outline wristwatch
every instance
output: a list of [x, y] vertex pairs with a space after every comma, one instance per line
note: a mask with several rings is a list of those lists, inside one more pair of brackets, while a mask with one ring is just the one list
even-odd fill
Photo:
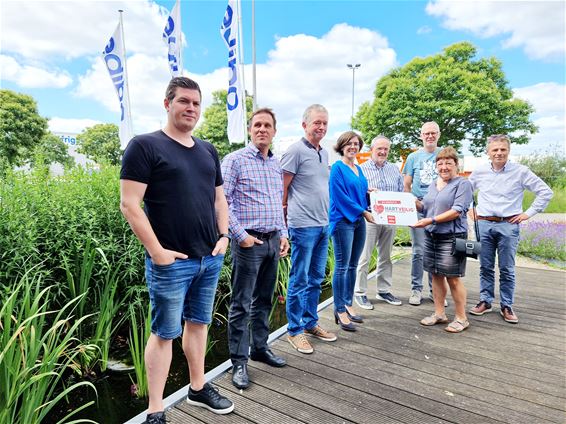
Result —
[[226, 233], [223, 233], [219, 234], [218, 240], [219, 240], [224, 237], [228, 239], [230, 242], [231, 238], [230, 235]]
[[436, 225], [437, 223], [436, 219], [433, 217], [432, 218], [432, 225]]

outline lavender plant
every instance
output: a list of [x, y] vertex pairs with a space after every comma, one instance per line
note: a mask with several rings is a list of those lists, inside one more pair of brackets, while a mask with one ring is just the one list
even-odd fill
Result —
[[566, 222], [532, 221], [528, 221], [521, 226], [521, 237], [518, 248], [518, 253], [532, 258], [545, 260], [562, 268], [566, 268]]

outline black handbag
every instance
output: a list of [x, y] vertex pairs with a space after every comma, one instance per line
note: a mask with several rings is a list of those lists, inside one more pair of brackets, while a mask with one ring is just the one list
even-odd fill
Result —
[[451, 254], [454, 256], [464, 255], [476, 259], [480, 253], [481, 249], [481, 245], [478, 225], [476, 213], [476, 208], [475, 199], [473, 199], [473, 206], [474, 226], [475, 230], [476, 240], [456, 238], [453, 240], [453, 244]]

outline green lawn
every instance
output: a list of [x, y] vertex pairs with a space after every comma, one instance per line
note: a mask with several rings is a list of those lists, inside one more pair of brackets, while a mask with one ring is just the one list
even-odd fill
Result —
[[[562, 187], [553, 188], [554, 193], [553, 197], [548, 206], [544, 212], [547, 213], [566, 213], [566, 188]], [[526, 191], [524, 195], [523, 204], [523, 211], [529, 208], [535, 197], [532, 192]]]

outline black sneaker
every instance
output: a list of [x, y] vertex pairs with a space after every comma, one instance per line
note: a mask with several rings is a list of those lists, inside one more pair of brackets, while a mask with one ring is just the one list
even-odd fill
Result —
[[216, 414], [227, 414], [233, 411], [234, 407], [233, 402], [220, 394], [217, 388], [206, 382], [202, 390], [195, 392], [189, 385], [189, 389], [187, 398], [187, 402], [191, 405], [202, 407], [207, 409]]
[[146, 420], [146, 424], [166, 424], [166, 416], [164, 411], [162, 411], [153, 413], [147, 415]]

